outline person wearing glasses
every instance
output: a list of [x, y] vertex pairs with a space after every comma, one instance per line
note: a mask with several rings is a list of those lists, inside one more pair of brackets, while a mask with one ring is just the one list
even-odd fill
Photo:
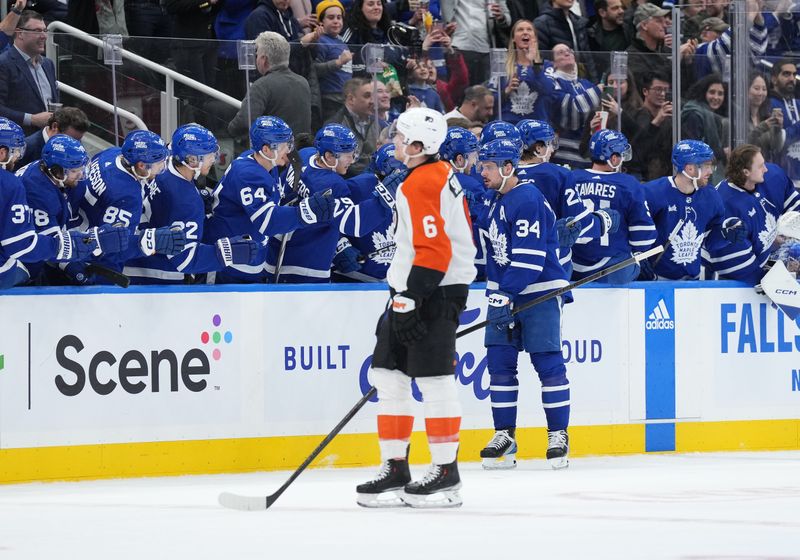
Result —
[[643, 180], [652, 180], [671, 173], [670, 153], [672, 146], [672, 123], [673, 111], [671, 87], [667, 76], [658, 73], [648, 72], [641, 76], [640, 87], [640, 93], [643, 99], [642, 106], [634, 115], [637, 133], [632, 139], [632, 144], [636, 149], [637, 160], [640, 164], [641, 173]]
[[20, 16], [15, 33], [13, 46], [0, 55], [0, 115], [9, 119], [22, 126], [26, 134], [30, 134], [44, 127], [52, 115], [48, 108], [50, 103], [60, 102], [56, 81], [54, 63], [43, 55], [47, 38], [47, 29], [41, 15], [33, 11], [25, 10]]

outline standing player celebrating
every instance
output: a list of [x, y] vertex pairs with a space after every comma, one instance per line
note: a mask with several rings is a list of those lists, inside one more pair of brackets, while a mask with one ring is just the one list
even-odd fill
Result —
[[[396, 253], [387, 273], [387, 279], [392, 297], [389, 308], [380, 319], [370, 378], [378, 393], [378, 429], [382, 466], [376, 478], [357, 487], [359, 505], [367, 507], [392, 507], [406, 504], [413, 507], [454, 507], [462, 504], [458, 490], [461, 486], [457, 463], [461, 414], [454, 375], [455, 337], [459, 316], [465, 305], [469, 286], [475, 275], [472, 231], [463, 191], [449, 164], [438, 160], [437, 155], [448, 127], [441, 113], [425, 108], [413, 108], [400, 115], [396, 121], [395, 156], [409, 168], [409, 174], [398, 188], [396, 199], [397, 224], [395, 233]], [[422, 480], [411, 482], [408, 461], [408, 446], [413, 426], [412, 378], [423, 395], [427, 434], [433, 463]]]
[[488, 226], [490, 245], [487, 266], [488, 325], [485, 335], [495, 436], [481, 452], [484, 468], [514, 468], [516, 449], [515, 435], [518, 390], [517, 367], [519, 351], [527, 351], [542, 383], [542, 400], [548, 427], [547, 461], [556, 469], [568, 466], [568, 428], [570, 405], [570, 394], [564, 359], [561, 350], [561, 314], [562, 298], [554, 298], [512, 316], [514, 306], [522, 305], [548, 292], [568, 285], [567, 276], [559, 261], [559, 247], [555, 215], [541, 191], [530, 181], [520, 180], [514, 172], [521, 156], [517, 144], [507, 140], [496, 140], [483, 145], [479, 154], [482, 177], [487, 188], [497, 191], [498, 195], [489, 209]]

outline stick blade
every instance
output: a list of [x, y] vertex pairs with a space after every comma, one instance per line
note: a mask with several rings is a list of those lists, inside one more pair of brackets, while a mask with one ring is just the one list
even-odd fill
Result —
[[218, 501], [220, 505], [226, 508], [241, 511], [261, 511], [266, 510], [268, 506], [266, 497], [260, 496], [244, 496], [226, 492], [222, 492], [218, 497]]

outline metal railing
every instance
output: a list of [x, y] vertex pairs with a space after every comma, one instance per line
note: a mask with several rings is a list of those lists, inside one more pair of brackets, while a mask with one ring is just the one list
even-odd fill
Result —
[[[60, 81], [56, 81], [59, 91], [73, 96], [83, 101], [114, 115], [115, 109], [111, 103], [106, 102], [83, 91]], [[130, 121], [135, 125], [137, 129], [144, 130], [148, 130], [147, 126], [141, 118], [135, 114], [123, 108], [117, 107], [116, 111], [119, 116]]]
[[[178, 99], [174, 96], [175, 81], [197, 91], [237, 109], [241, 108], [241, 101], [195, 80], [125, 49], [119, 49], [122, 58], [130, 61], [161, 75], [165, 77], [165, 91], [161, 91], [161, 134], [167, 141], [172, 131], [178, 127]], [[102, 49], [104, 45], [103, 40], [74, 27], [59, 21], [54, 21], [48, 25], [47, 49], [45, 54], [57, 63], [57, 44], [54, 36], [54, 32], [62, 32], [72, 37]]]

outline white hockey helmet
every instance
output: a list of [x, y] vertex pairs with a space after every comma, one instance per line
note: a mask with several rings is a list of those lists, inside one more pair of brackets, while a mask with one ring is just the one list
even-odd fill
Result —
[[405, 139], [405, 144], [409, 145], [414, 142], [420, 142], [423, 146], [423, 154], [428, 155], [438, 154], [441, 145], [445, 140], [447, 132], [447, 123], [442, 114], [432, 109], [421, 108], [412, 108], [399, 115], [396, 121], [396, 130], [402, 133]]

